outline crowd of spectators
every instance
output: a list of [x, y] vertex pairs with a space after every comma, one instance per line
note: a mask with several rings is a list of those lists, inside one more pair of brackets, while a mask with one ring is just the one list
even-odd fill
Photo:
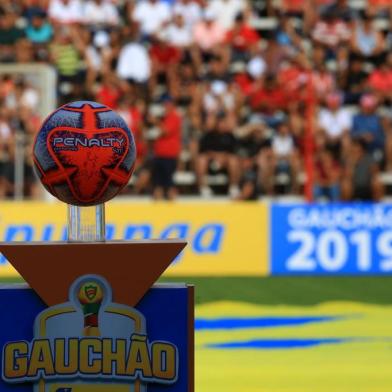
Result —
[[[313, 174], [313, 198], [332, 200], [380, 200], [385, 192], [378, 173], [392, 169], [391, 105], [392, 101], [392, 1], [386, 0], [332, 0], [2, 0], [0, 4], [0, 63], [48, 63], [56, 69], [58, 104], [81, 99], [96, 100], [115, 109], [125, 118], [135, 135], [138, 148], [138, 160], [131, 191], [136, 194], [151, 194], [156, 198], [175, 198], [179, 192], [193, 192], [205, 197], [222, 192], [235, 199], [255, 199], [261, 196], [282, 193], [303, 194], [302, 173]], [[0, 73], [0, 197], [13, 196], [15, 138], [20, 132], [30, 139], [38, 129], [40, 120], [36, 114], [40, 98], [36, 88], [23, 78]], [[29, 154], [25, 153], [25, 194], [31, 196], [36, 193]], [[194, 183], [179, 188], [174, 172], [193, 174]], [[219, 175], [227, 177], [227, 186], [215, 185], [213, 178]]]

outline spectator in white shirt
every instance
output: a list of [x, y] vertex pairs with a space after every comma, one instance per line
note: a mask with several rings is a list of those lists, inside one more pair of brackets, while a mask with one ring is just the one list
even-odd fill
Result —
[[131, 42], [122, 47], [120, 52], [117, 65], [117, 75], [122, 79], [126, 80], [131, 83], [136, 84], [143, 84], [147, 83], [151, 73], [151, 67], [149, 55], [146, 49], [142, 44], [135, 42]]
[[82, 3], [78, 0], [50, 0], [48, 11], [49, 16], [52, 21], [61, 24], [69, 24], [78, 23], [83, 20], [83, 10]]
[[246, 0], [210, 0], [209, 4], [207, 9], [211, 10], [213, 12], [217, 15], [217, 21], [221, 26], [227, 30], [229, 30], [233, 27], [236, 16], [246, 10]]
[[140, 0], [136, 5], [133, 11], [132, 15], [132, 19], [140, 24], [140, 29], [142, 34], [148, 36], [158, 33], [163, 26], [170, 21], [171, 17], [171, 11], [169, 6], [167, 3], [156, 0]]
[[185, 23], [184, 16], [180, 13], [175, 12], [174, 16], [173, 21], [167, 28], [165, 32], [165, 36], [168, 42], [172, 45], [181, 48], [188, 48], [192, 44], [193, 40], [192, 32], [190, 28]]
[[176, 14], [180, 14], [183, 16], [185, 24], [191, 29], [195, 23], [199, 22], [202, 16], [202, 11], [200, 5], [196, 1], [192, 0], [177, 0], [173, 8], [173, 12]]
[[299, 166], [299, 159], [298, 154], [290, 128], [286, 123], [281, 123], [278, 127], [276, 134], [272, 138], [271, 148], [266, 148], [261, 150], [258, 159], [260, 182], [262, 184], [264, 192], [271, 195], [275, 192], [275, 178], [277, 174], [286, 175], [290, 177], [290, 186], [293, 192], [297, 191], [298, 186], [297, 177]]
[[87, 24], [92, 26], [97, 27], [115, 26], [119, 24], [119, 16], [118, 11], [116, 7], [113, 3], [108, 2], [104, 0], [89, 0], [85, 3], [84, 14], [85, 15], [84, 22]]
[[342, 107], [342, 96], [338, 93], [331, 93], [326, 98], [326, 107], [320, 110], [318, 120], [319, 131], [316, 135], [316, 141], [319, 147], [327, 147], [335, 152], [335, 158], [339, 158], [340, 153], [344, 154], [347, 151], [348, 147], [349, 130], [351, 129], [352, 119], [352, 115], [348, 109]]

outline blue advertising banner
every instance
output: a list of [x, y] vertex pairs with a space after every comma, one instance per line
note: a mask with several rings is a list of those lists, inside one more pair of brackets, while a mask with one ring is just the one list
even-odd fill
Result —
[[135, 308], [111, 302], [111, 289], [103, 279], [92, 276], [87, 276], [78, 280], [71, 288], [68, 302], [48, 308], [31, 288], [0, 288], [0, 341], [1, 363], [0, 392], [102, 392], [106, 391], [123, 392], [157, 392], [162, 391], [189, 392], [191, 351], [190, 340], [190, 297], [193, 290], [184, 284], [153, 286]]
[[310, 204], [272, 205], [270, 218], [271, 236], [270, 268], [272, 275], [329, 275], [344, 274], [349, 275], [392, 274], [392, 205], [382, 204], [341, 204]]

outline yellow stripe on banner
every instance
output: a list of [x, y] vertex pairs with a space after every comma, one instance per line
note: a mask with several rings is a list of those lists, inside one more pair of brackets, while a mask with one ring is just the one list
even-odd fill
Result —
[[332, 302], [314, 306], [303, 307], [297, 306], [263, 306], [232, 302], [220, 302], [196, 306], [196, 383], [198, 392], [235, 392], [239, 390], [250, 392], [390, 392], [392, 388], [392, 306], [384, 306], [355, 303]]
[[[194, 202], [190, 203], [180, 202], [167, 203], [145, 202], [126, 202], [120, 201], [108, 203], [106, 212], [107, 234], [114, 239], [169, 238], [185, 238], [188, 242], [188, 246], [167, 271], [167, 275], [249, 275], [262, 276], [268, 273], [268, 207], [261, 203], [243, 203], [237, 202], [217, 203]], [[0, 241], [50, 241], [65, 238], [66, 228], [66, 206], [61, 203], [50, 204], [30, 202], [16, 203], [0, 203]], [[15, 276], [16, 272], [0, 260], [0, 276]]]

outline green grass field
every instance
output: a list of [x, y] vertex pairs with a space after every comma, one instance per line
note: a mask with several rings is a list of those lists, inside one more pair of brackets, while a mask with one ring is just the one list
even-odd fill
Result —
[[[304, 305], [308, 306], [330, 301], [349, 301], [376, 304], [392, 304], [392, 276], [390, 277], [269, 277], [263, 278], [251, 277], [163, 277], [159, 281], [168, 282], [185, 282], [195, 284], [196, 288], [196, 295], [195, 300], [197, 305], [217, 301], [236, 301], [257, 304], [276, 305], [280, 304], [293, 305]], [[1, 278], [0, 282], [6, 283], [23, 282], [17, 278]]]
[[392, 277], [342, 277], [216, 278], [188, 277], [180, 278], [165, 277], [160, 280], [167, 282], [177, 282], [181, 281], [196, 284], [196, 392], [391, 392], [392, 385]]

